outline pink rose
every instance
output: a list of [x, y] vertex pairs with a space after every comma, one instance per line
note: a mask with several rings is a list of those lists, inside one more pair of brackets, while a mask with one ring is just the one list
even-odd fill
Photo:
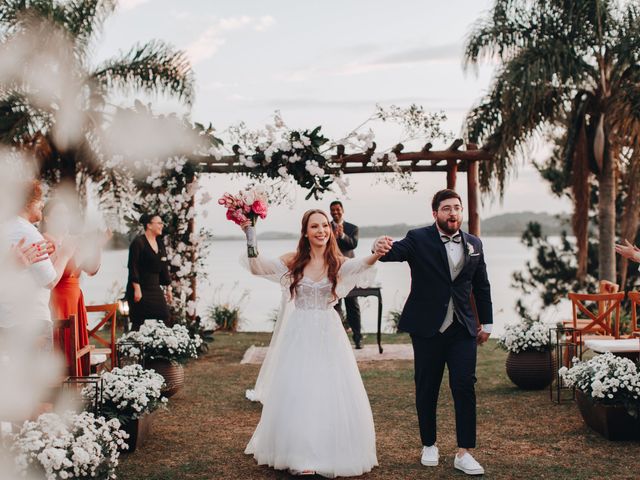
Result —
[[268, 207], [267, 203], [261, 200], [256, 200], [252, 205], [251, 207], [252, 211], [263, 219], [266, 218], [267, 214]]
[[218, 201], [219, 204], [224, 206], [228, 208], [232, 207], [234, 204], [234, 197], [228, 193], [225, 193]]
[[232, 216], [232, 220], [239, 225], [241, 225], [249, 220], [248, 218], [241, 209], [238, 209], [233, 211]]

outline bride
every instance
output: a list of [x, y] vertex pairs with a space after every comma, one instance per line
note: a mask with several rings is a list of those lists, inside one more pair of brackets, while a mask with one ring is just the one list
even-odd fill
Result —
[[262, 401], [263, 407], [261, 419], [244, 453], [253, 455], [259, 465], [265, 464], [277, 469], [287, 469], [294, 474], [316, 474], [331, 478], [339, 476], [357, 476], [370, 471], [377, 463], [373, 418], [367, 395], [347, 335], [333, 306], [355, 286], [356, 282], [385, 252], [381, 251], [364, 258], [346, 259], [341, 256], [327, 215], [321, 210], [309, 210], [303, 215], [301, 233], [296, 252], [288, 253], [276, 260], [249, 257], [249, 267], [252, 273], [279, 282], [283, 288], [283, 302], [274, 334], [254, 390], [246, 392], [249, 399]]

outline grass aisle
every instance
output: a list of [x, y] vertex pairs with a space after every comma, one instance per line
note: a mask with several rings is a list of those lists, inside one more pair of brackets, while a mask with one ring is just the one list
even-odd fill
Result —
[[[169, 410], [156, 416], [153, 435], [149, 443], [133, 454], [122, 458], [118, 478], [167, 480], [200, 479], [275, 479], [294, 478], [282, 472], [256, 466], [252, 458], [242, 453], [259, 419], [261, 407], [244, 399], [244, 389], [251, 387], [258, 373], [258, 366], [238, 364], [244, 352], [251, 344], [264, 345], [269, 339], [269, 333], [218, 334], [209, 354], [186, 368], [186, 388], [170, 400]], [[585, 427], [575, 404], [554, 405], [549, 400], [548, 391], [526, 392], [518, 390], [509, 382], [504, 369], [505, 354], [492, 343], [480, 349], [477, 386], [478, 406], [478, 458], [487, 472], [484, 478], [509, 479], [547, 478], [552, 479], [640, 479], [640, 443], [606, 441]], [[467, 478], [453, 469], [455, 434], [452, 401], [446, 383], [441, 393], [439, 411], [439, 445], [441, 458], [439, 467], [426, 468], [419, 465], [420, 445], [414, 404], [413, 367], [409, 361], [388, 361], [359, 364], [371, 403], [376, 427], [379, 467], [359, 478], [370, 480], [386, 479], [393, 480], [439, 478]], [[384, 342], [409, 343], [407, 335], [386, 336]], [[373, 343], [375, 335], [369, 335], [366, 343]]]

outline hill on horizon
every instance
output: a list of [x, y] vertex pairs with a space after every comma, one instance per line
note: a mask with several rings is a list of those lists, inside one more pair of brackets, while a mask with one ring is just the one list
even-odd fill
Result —
[[[560, 235], [562, 231], [571, 231], [569, 214], [554, 215], [544, 212], [536, 212], [526, 211], [501, 214], [481, 220], [481, 230], [482, 236], [503, 236], [520, 237], [529, 222], [536, 222], [540, 224], [545, 235], [555, 236]], [[426, 224], [409, 225], [404, 223], [399, 224], [368, 226], [360, 226], [360, 236], [366, 238], [376, 237], [382, 235], [389, 235], [393, 237], [403, 237], [408, 230], [421, 227]], [[298, 233], [278, 231], [265, 231], [258, 233], [258, 239], [268, 240], [293, 239], [298, 237]], [[228, 240], [244, 238], [238, 234], [231, 236], [214, 236], [214, 240]], [[463, 230], [467, 230], [467, 221], [463, 226]]]

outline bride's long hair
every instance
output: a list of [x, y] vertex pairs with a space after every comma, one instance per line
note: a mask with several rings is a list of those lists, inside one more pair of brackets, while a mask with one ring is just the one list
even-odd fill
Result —
[[[309, 240], [306, 236], [310, 217], [314, 214], [322, 214], [330, 225], [330, 220], [327, 214], [323, 211], [319, 209], [312, 209], [305, 212], [302, 218], [301, 227], [301, 234], [295, 255], [288, 264], [289, 275], [291, 280], [290, 291], [292, 298], [295, 294], [295, 288], [302, 279], [304, 269], [311, 259], [310, 253], [311, 249]], [[338, 272], [342, 262], [342, 255], [338, 247], [332, 227], [330, 233], [324, 252], [324, 262], [327, 269], [327, 275], [332, 285], [332, 293], [336, 299], [338, 297], [336, 291]]]

